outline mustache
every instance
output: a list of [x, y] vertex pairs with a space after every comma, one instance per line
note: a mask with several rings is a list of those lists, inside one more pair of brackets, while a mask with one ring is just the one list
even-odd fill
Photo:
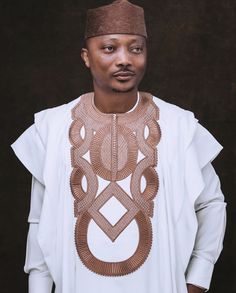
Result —
[[133, 75], [135, 74], [135, 72], [125, 67], [113, 73], [113, 75], [116, 75], [120, 73], [129, 73]]

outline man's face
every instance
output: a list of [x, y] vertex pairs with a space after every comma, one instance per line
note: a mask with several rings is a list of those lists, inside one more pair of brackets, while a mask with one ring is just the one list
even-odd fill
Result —
[[98, 87], [102, 90], [107, 92], [111, 91], [116, 92], [128, 92], [137, 88], [145, 73], [147, 56], [146, 40], [144, 37], [136, 35], [120, 34], [111, 34], [109, 35], [105, 35], [88, 38], [86, 44], [87, 48], [83, 48], [81, 52], [81, 56], [87, 66], [90, 70], [93, 77], [94, 87]]

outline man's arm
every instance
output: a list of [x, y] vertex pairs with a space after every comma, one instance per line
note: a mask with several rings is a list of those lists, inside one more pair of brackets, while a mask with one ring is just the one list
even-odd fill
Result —
[[29, 231], [28, 234], [27, 243], [26, 260], [24, 268], [25, 272], [29, 274], [28, 281], [28, 293], [51, 293], [52, 289], [53, 281], [45, 261], [37, 240], [38, 224], [36, 223], [30, 223]]
[[24, 271], [29, 274], [29, 293], [51, 293], [52, 285], [52, 280], [42, 252], [37, 239], [38, 229], [40, 219], [45, 187], [44, 184], [43, 174], [45, 155], [45, 143], [40, 134], [38, 128], [35, 123], [27, 129], [20, 136], [11, 146], [17, 157], [32, 175], [31, 201], [29, 217], [28, 216], [29, 228], [27, 242], [26, 255]]
[[186, 276], [186, 282], [188, 286], [189, 293], [205, 292], [201, 288], [209, 289], [215, 262], [217, 261], [223, 246], [223, 240], [225, 231], [226, 217], [226, 204], [220, 186], [220, 181], [210, 161], [202, 170], [205, 186], [202, 192], [195, 202], [195, 207], [198, 224], [198, 229], [192, 256], [187, 269]]
[[44, 186], [34, 177], [32, 177], [31, 199], [31, 203], [30, 212], [28, 219], [29, 224], [29, 228], [27, 240], [26, 255], [24, 271], [29, 274], [28, 283], [28, 293], [51, 293], [52, 289], [53, 281], [47, 266], [45, 262], [44, 257], [38, 242], [37, 238], [39, 222], [41, 211], [44, 194]]

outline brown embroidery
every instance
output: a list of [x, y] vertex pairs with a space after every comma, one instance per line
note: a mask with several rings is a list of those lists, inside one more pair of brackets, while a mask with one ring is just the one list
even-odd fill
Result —
[[[86, 267], [95, 273], [106, 276], [122, 276], [135, 271], [146, 261], [152, 245], [152, 225], [150, 219], [153, 215], [154, 205], [153, 201], [158, 191], [159, 184], [158, 175], [155, 169], [157, 162], [157, 151], [156, 147], [160, 140], [161, 134], [158, 122], [159, 118], [159, 110], [153, 101], [153, 97], [147, 93], [140, 93], [140, 99], [135, 109], [131, 112], [120, 114], [105, 114], [100, 112], [93, 103], [93, 93], [89, 93], [82, 96], [79, 103], [72, 109], [72, 117], [73, 121], [70, 128], [69, 136], [71, 144], [71, 162], [73, 169], [70, 180], [71, 190], [74, 197], [74, 214], [77, 219], [75, 230], [75, 240], [77, 252], [81, 260]], [[87, 238], [88, 228], [92, 218], [113, 243], [134, 218], [139, 228], [139, 242], [135, 253], [125, 261], [111, 262], [102, 261], [93, 255], [88, 245]], [[99, 211], [102, 207], [113, 195], [128, 210], [114, 226]], [[117, 182], [130, 176], [130, 188], [131, 196], [129, 196]], [[98, 176], [111, 182], [108, 186], [98, 194]], [[141, 192], [141, 177], [145, 177], [146, 187]], [[82, 185], [83, 176], [87, 181], [87, 187], [85, 191]], [[143, 153], [143, 159], [138, 161], [138, 152]], [[90, 160], [86, 160], [84, 156], [88, 151]], [[145, 127], [148, 127], [148, 135], [145, 139]], [[83, 127], [84, 133], [82, 137], [81, 131]]]

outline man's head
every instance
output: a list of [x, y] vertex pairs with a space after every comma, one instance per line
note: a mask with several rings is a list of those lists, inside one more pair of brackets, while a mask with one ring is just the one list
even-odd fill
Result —
[[145, 72], [146, 66], [147, 53], [146, 40], [147, 36], [143, 9], [125, 0], [117, 0], [111, 4], [93, 9], [89, 9], [87, 13], [87, 20], [85, 34], [85, 45], [81, 52], [81, 56], [84, 61], [86, 66], [90, 69], [93, 79], [94, 87], [98, 87], [104, 91], [127, 92], [137, 88]]
[[108, 35], [104, 35], [87, 39], [87, 48], [82, 48], [81, 56], [85, 63], [85, 64], [90, 70], [93, 77], [94, 86], [100, 88], [104, 91], [127, 92], [137, 88], [144, 75], [146, 67], [147, 52], [146, 47], [146, 41], [144, 37], [138, 35], [116, 34], [110, 34]]

